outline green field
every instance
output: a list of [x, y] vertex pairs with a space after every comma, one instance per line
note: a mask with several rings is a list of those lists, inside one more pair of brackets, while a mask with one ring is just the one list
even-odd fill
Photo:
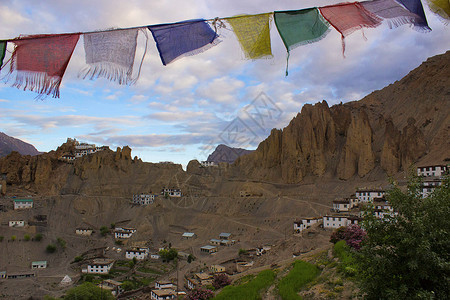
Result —
[[286, 277], [282, 278], [278, 284], [278, 292], [283, 300], [297, 300], [302, 299], [297, 293], [309, 282], [313, 280], [320, 272], [318, 268], [314, 265], [300, 260], [293, 262], [293, 267], [290, 271]]
[[245, 283], [238, 285], [227, 286], [213, 299], [234, 300], [254, 300], [261, 299], [261, 293], [270, 286], [274, 282], [275, 276], [275, 272], [272, 270], [266, 270], [261, 272], [255, 277], [249, 281]]

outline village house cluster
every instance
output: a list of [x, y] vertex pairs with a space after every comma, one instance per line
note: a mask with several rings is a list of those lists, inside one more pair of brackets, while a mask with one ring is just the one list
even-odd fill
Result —
[[84, 156], [92, 154], [109, 149], [109, 147], [107, 146], [101, 146], [99, 147], [94, 144], [82, 143], [78, 142], [76, 139], [68, 138], [66, 143], [72, 143], [76, 146], [75, 147], [74, 151], [70, 153], [66, 153], [62, 155], [59, 159], [66, 162], [72, 162], [76, 159]]
[[[294, 222], [294, 233], [300, 233], [315, 224], [321, 225], [325, 229], [334, 229], [360, 223], [362, 219], [361, 213], [351, 214], [352, 210], [365, 205], [369, 203], [373, 204], [375, 217], [383, 219], [388, 216], [394, 216], [398, 214], [385, 197], [386, 191], [380, 188], [364, 188], [356, 190], [354, 195], [347, 198], [339, 199], [333, 201], [331, 211], [335, 213], [319, 217], [305, 218]], [[433, 192], [435, 188], [442, 185], [443, 177], [449, 174], [449, 167], [446, 165], [429, 165], [417, 167], [417, 175], [422, 177], [421, 194], [422, 198], [426, 198]]]

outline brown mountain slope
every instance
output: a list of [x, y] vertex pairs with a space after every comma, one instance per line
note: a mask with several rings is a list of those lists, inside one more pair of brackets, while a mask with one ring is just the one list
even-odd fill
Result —
[[6, 133], [0, 132], [0, 157], [6, 156], [7, 155], [13, 151], [16, 151], [23, 155], [32, 155], [32, 156], [40, 154], [40, 153], [34, 146], [19, 139], [14, 138], [5, 134]]
[[306, 104], [298, 115], [282, 130], [273, 129], [269, 137], [260, 144], [255, 152], [237, 159], [233, 167], [233, 173], [256, 179], [289, 183], [300, 183], [306, 176], [331, 177], [337, 176], [341, 179], [349, 179], [356, 175], [363, 177], [371, 173], [378, 177], [385, 177], [406, 169], [413, 163], [440, 163], [450, 157], [449, 149], [450, 101], [450, 51], [429, 59], [402, 79], [379, 91], [376, 91], [359, 101], [336, 105], [330, 108], [325, 101], [314, 105]]

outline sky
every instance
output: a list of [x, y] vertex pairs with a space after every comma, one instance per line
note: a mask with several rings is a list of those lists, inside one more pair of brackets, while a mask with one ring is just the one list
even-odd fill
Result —
[[[227, 28], [219, 31], [222, 42], [204, 53], [180, 59], [166, 66], [162, 65], [156, 46], [149, 31], [139, 33], [134, 71], [138, 69], [148, 34], [148, 47], [137, 84], [126, 86], [100, 78], [95, 80], [79, 78], [80, 71], [85, 65], [83, 38], [78, 42], [63, 79], [59, 98], [35, 99], [36, 93], [13, 88], [11, 80], [5, 83], [7, 72], [4, 68], [0, 75], [0, 131], [30, 143], [40, 151], [54, 150], [69, 137], [85, 142], [109, 146], [112, 150], [127, 145], [132, 148], [132, 155], [148, 162], [171, 161], [185, 165], [192, 159], [205, 160], [218, 144], [253, 149], [270, 134], [271, 128], [284, 128], [306, 103], [314, 104], [325, 99], [330, 106], [338, 103], [357, 100], [400, 79], [428, 58], [450, 49], [450, 27], [444, 24], [423, 4], [432, 32], [420, 33], [406, 25], [392, 29], [385, 23], [375, 29], [364, 29], [365, 39], [359, 30], [346, 38], [346, 58], [342, 56], [341, 37], [334, 29], [322, 41], [297, 48], [291, 52], [289, 63], [289, 75], [285, 77], [286, 51], [273, 22], [271, 25], [272, 59], [246, 60], [232, 31]], [[252, 14], [328, 5], [343, 2], [330, 0], [292, 0], [276, 1], [262, 0], [242, 1], [230, 0], [226, 1], [162, 0], [158, 1], [84, 0], [0, 0], [0, 39], [9, 39], [21, 35], [88, 31], [150, 25], [202, 18], [226, 17], [242, 14]]]

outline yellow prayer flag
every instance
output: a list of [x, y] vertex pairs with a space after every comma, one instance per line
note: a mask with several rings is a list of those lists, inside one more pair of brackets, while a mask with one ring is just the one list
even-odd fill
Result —
[[236, 36], [247, 59], [255, 59], [272, 57], [270, 35], [270, 22], [271, 22], [273, 13], [265, 13], [265, 14], [237, 16], [226, 19], [231, 26]]

